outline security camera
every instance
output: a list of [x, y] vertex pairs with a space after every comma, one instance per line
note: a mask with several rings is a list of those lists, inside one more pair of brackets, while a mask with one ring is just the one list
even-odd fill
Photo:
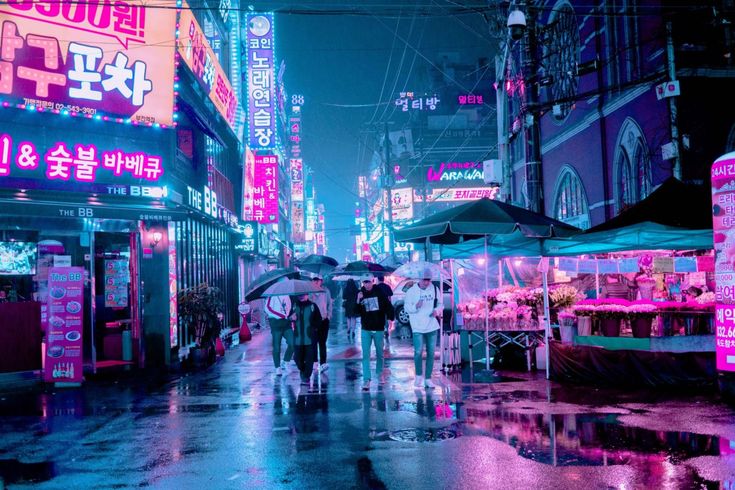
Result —
[[522, 38], [524, 34], [526, 27], [526, 19], [525, 15], [522, 11], [518, 10], [513, 10], [509, 15], [507, 23], [511, 38], [516, 41]]

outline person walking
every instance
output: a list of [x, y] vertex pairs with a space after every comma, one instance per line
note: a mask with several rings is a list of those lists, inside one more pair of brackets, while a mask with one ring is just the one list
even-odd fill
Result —
[[314, 360], [319, 362], [318, 366], [319, 372], [323, 372], [328, 369], [327, 358], [327, 342], [332, 314], [333, 303], [331, 293], [323, 284], [323, 278], [319, 276], [312, 277], [312, 283], [324, 292], [322, 293], [312, 293], [309, 298], [319, 309], [322, 320], [316, 332], [316, 336], [314, 344]]
[[[374, 286], [381, 291], [388, 300], [391, 310], [393, 310], [392, 300], [393, 292], [392, 287], [385, 282], [385, 274], [381, 274], [377, 276], [377, 284]], [[390, 317], [391, 319], [386, 318], [385, 327], [385, 337], [386, 345], [390, 343], [390, 335], [394, 321], [393, 318], [395, 314], [391, 314]]]
[[360, 314], [362, 327], [361, 338], [363, 373], [363, 384], [362, 388], [365, 392], [370, 389], [371, 380], [370, 367], [370, 355], [371, 345], [375, 343], [376, 359], [376, 374], [381, 384], [383, 380], [383, 368], [384, 360], [383, 345], [385, 324], [388, 317], [392, 317], [392, 311], [391, 304], [381, 290], [374, 286], [372, 276], [367, 275], [362, 278], [362, 287], [357, 296], [357, 309]]
[[302, 385], [308, 385], [313, 370], [315, 333], [322, 320], [319, 309], [313, 302], [309, 301], [308, 293], [298, 297], [298, 300], [294, 303], [290, 318], [294, 325], [295, 360], [300, 372]]
[[[289, 295], [269, 297], [266, 302], [266, 313], [271, 330], [272, 340], [272, 354], [277, 376], [281, 376], [286, 369], [289, 361], [293, 358], [293, 332], [291, 328], [291, 324], [288, 318], [292, 307], [292, 303]], [[282, 339], [286, 340], [287, 348], [284, 355], [283, 360], [281, 360], [281, 344]]]
[[343, 306], [345, 311], [345, 315], [347, 323], [347, 332], [348, 340], [354, 340], [356, 333], [356, 321], [359, 314], [356, 310], [356, 305], [358, 290], [358, 288], [353, 279], [348, 279], [343, 290]]
[[[431, 282], [432, 274], [431, 269], [427, 268], [423, 271], [422, 278], [407, 291], [404, 301], [404, 307], [409, 316], [409, 321], [413, 332], [414, 354], [414, 360], [416, 376], [414, 386], [418, 388], [423, 385], [427, 388], [434, 388], [435, 386], [431, 379], [432, 374], [437, 336], [440, 325], [438, 318], [441, 318], [441, 308], [439, 304], [440, 298], [437, 287]], [[423, 345], [426, 345], [426, 366], [424, 371], [422, 364]]]

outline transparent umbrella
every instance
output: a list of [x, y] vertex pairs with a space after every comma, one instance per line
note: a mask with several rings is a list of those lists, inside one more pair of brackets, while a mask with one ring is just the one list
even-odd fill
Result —
[[293, 296], [299, 296], [305, 294], [323, 294], [325, 291], [311, 281], [309, 281], [290, 279], [285, 279], [274, 284], [268, 288], [260, 295], [261, 297], [282, 296], [286, 295]]

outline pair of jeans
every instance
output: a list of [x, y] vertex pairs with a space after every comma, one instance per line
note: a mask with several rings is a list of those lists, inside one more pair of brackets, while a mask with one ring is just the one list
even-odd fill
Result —
[[295, 346], [294, 358], [300, 373], [302, 381], [308, 381], [312, 375], [314, 358], [314, 350], [313, 343], [309, 345], [299, 345]]
[[384, 331], [369, 331], [363, 329], [361, 333], [362, 360], [363, 368], [363, 379], [367, 381], [371, 380], [370, 367], [370, 356], [371, 344], [375, 343], [376, 356], [377, 360], [376, 367], [376, 374], [378, 377], [382, 374], [384, 361], [383, 343], [384, 339]]
[[[414, 360], [416, 376], [420, 376], [424, 375], [428, 380], [431, 376], [433, 367], [436, 342], [438, 330], [426, 333], [421, 333], [413, 332], [414, 356]], [[426, 351], [427, 355], [425, 372], [422, 368], [422, 358], [423, 344], [426, 344]]]
[[320, 364], [325, 364], [327, 361], [327, 342], [330, 324], [330, 319], [323, 319], [321, 325], [317, 329], [315, 336], [316, 338], [313, 344], [314, 348], [314, 360], [318, 359]]
[[287, 344], [287, 348], [284, 355], [283, 361], [287, 363], [290, 361], [293, 355], [293, 332], [290, 325], [290, 321], [286, 319], [275, 319], [271, 318], [269, 320], [272, 338], [272, 349], [273, 361], [276, 368], [280, 367], [281, 342], [282, 338], [285, 338]]

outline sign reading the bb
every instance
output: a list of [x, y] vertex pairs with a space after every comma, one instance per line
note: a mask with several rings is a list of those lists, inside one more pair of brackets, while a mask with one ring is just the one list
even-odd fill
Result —
[[248, 114], [249, 146], [253, 150], [274, 148], [276, 142], [276, 102], [274, 76], [275, 65], [273, 35], [273, 15], [267, 13], [246, 15], [246, 34], [248, 93]]
[[171, 125], [173, 121], [174, 96], [173, 91], [174, 74], [172, 34], [175, 30], [176, 12], [172, 9], [149, 7], [141, 0], [117, 0], [113, 2], [69, 2], [37, 0], [3, 2], [0, 6], [0, 26], [2, 41], [0, 56], [0, 94], [5, 100], [47, 110], [130, 120], [141, 123]]
[[180, 31], [178, 51], [185, 63], [193, 73], [199, 83], [208, 94], [218, 111], [234, 130], [238, 101], [227, 76], [219, 63], [215, 54], [204, 33], [188, 5], [184, 1], [179, 23]]
[[254, 163], [255, 172], [254, 176], [253, 199], [253, 220], [262, 224], [278, 223], [279, 213], [278, 178], [278, 157], [274, 155], [256, 155]]

